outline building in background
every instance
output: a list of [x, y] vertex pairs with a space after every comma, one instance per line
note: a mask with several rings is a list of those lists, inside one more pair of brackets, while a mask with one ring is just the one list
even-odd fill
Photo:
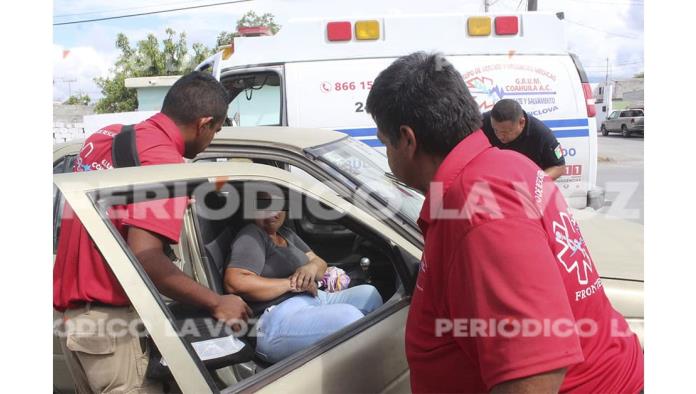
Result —
[[644, 108], [644, 78], [632, 78], [624, 80], [610, 81], [609, 84], [602, 83], [592, 84], [593, 92], [597, 113], [596, 119], [598, 131], [601, 124], [612, 111], [628, 108]]
[[85, 134], [84, 117], [94, 114], [94, 105], [67, 105], [60, 103], [53, 103], [53, 139], [54, 143], [59, 143], [78, 138], [84, 138]]
[[160, 111], [165, 96], [169, 89], [181, 76], [157, 76], [149, 77], [129, 78], [125, 79], [125, 88], [136, 88], [138, 105], [137, 111]]
[[53, 138], [55, 144], [75, 139], [83, 139], [105, 126], [112, 124], [133, 124], [145, 120], [160, 110], [165, 96], [169, 89], [180, 76], [154, 76], [156, 77], [129, 78], [125, 80], [125, 87], [136, 89], [137, 95], [138, 107], [136, 111], [117, 113], [95, 114], [94, 106], [54, 104], [54, 123]]

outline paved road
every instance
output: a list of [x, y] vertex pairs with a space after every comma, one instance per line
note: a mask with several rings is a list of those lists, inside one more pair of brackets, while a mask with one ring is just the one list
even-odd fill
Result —
[[606, 198], [612, 204], [601, 208], [600, 212], [638, 222], [643, 224], [644, 216], [644, 163], [643, 138], [639, 136], [633, 136], [629, 138], [624, 138], [619, 135], [598, 136], [598, 153], [599, 161], [597, 179], [597, 185], [606, 189]]

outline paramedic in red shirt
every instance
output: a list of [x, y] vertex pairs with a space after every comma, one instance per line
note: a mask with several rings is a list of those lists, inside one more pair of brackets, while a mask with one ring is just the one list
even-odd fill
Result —
[[376, 77], [365, 106], [378, 126], [378, 138], [385, 144], [390, 167], [397, 178], [427, 195], [418, 221], [426, 241], [406, 326], [406, 349], [413, 392], [488, 392], [543, 393], [560, 392], [637, 393], [643, 388], [643, 353], [637, 336], [631, 332], [624, 318], [611, 306], [579, 229], [558, 189], [537, 165], [518, 152], [493, 148], [481, 128], [481, 118], [478, 107], [457, 70], [440, 55], [419, 52], [398, 59]]
[[[75, 327], [95, 327], [98, 322], [120, 319], [129, 322], [138, 318], [125, 293], [79, 220], [66, 203], [54, 268], [54, 308], [63, 314], [65, 333], [61, 338], [61, 345], [78, 392], [156, 392], [159, 388], [144, 378], [148, 357], [147, 351], [142, 349], [139, 337], [129, 332], [118, 334], [81, 329]], [[184, 157], [193, 158], [208, 146], [226, 118], [229, 97], [221, 84], [207, 73], [194, 72], [180, 78], [169, 90], [164, 100], [161, 112], [135, 126], [136, 146], [140, 162], [143, 166], [184, 162]], [[167, 200], [163, 207], [167, 215], [160, 215], [161, 210], [132, 208], [150, 204], [146, 201], [126, 207], [126, 217], [112, 220], [151, 280], [162, 294], [178, 301], [207, 309], [217, 319], [227, 322], [247, 320], [250, 309], [237, 295], [220, 295], [197, 283], [176, 267], [164, 251], [167, 244], [178, 243], [184, 213], [187, 203], [186, 196]], [[112, 167], [112, 138], [121, 131], [121, 125], [112, 125], [99, 130], [86, 140], [76, 160], [74, 172], [108, 169]]]

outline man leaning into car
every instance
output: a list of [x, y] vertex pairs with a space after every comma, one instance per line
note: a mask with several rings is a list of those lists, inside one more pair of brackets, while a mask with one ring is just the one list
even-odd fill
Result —
[[388, 161], [395, 177], [426, 194], [418, 222], [424, 237], [423, 254], [406, 325], [406, 350], [413, 393], [436, 392], [552, 393], [560, 392], [637, 393], [643, 388], [643, 353], [638, 339], [608, 299], [579, 228], [557, 187], [539, 167], [518, 153], [493, 148], [482, 130], [479, 110], [460, 73], [440, 55], [419, 52], [398, 59], [376, 77], [365, 106], [378, 126], [377, 136], [385, 144]]
[[[157, 392], [162, 390], [144, 378], [149, 352], [141, 346], [141, 337], [127, 330], [116, 333], [97, 329], [99, 322], [110, 321], [134, 322], [138, 317], [129, 300], [80, 221], [66, 203], [54, 268], [53, 307], [63, 314], [64, 332], [61, 336], [61, 346], [78, 392]], [[136, 151], [141, 165], [184, 163], [184, 157], [193, 158], [208, 146], [226, 118], [228, 97], [222, 85], [207, 73], [194, 72], [180, 78], [170, 89], [165, 98], [160, 112], [135, 126]], [[174, 265], [165, 251], [174, 243], [178, 243], [186, 202], [169, 199], [163, 205], [167, 215], [148, 209], [133, 208], [147, 202], [120, 207], [123, 214], [111, 220], [158, 290], [167, 297], [208, 310], [216, 319], [230, 323], [248, 319], [251, 310], [237, 295], [219, 295], [191, 279]], [[121, 124], [102, 128], [87, 139], [76, 160], [74, 172], [98, 170], [113, 167], [112, 142], [121, 129]]]

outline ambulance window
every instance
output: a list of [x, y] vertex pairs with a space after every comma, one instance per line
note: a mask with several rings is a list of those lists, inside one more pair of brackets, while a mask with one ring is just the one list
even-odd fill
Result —
[[281, 125], [281, 92], [279, 75], [274, 72], [262, 72], [250, 74], [240, 74], [223, 78], [222, 83], [229, 92], [231, 100], [228, 110], [228, 117], [232, 126], [248, 127], [257, 126], [274, 126]]

